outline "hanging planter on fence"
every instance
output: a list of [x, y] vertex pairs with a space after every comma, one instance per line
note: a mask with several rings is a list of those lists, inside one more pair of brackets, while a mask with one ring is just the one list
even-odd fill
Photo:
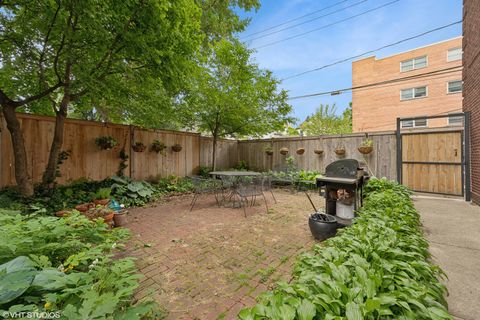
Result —
[[300, 155], [304, 154], [305, 150], [304, 148], [298, 148], [296, 151], [297, 154]]
[[154, 140], [151, 145], [150, 148], [151, 151], [154, 152], [164, 154], [164, 152], [167, 147], [164, 143], [158, 140]]
[[267, 147], [266, 146], [264, 150], [266, 154], [270, 156], [273, 155], [273, 148], [270, 146]]
[[346, 151], [345, 148], [342, 147], [340, 148], [335, 149], [335, 153], [339, 156], [345, 155]]
[[280, 149], [280, 153], [283, 155], [287, 155], [289, 151], [288, 148], [285, 147]]
[[319, 149], [315, 149], [314, 152], [314, 153], [319, 155], [323, 154], [323, 150]]
[[141, 142], [136, 142], [134, 143], [136, 144], [132, 145], [132, 149], [136, 152], [143, 152], [145, 151], [147, 147]]
[[115, 147], [118, 143], [113, 137], [109, 136], [100, 136], [95, 139], [95, 143], [100, 149], [105, 150], [109, 150]]
[[172, 147], [172, 151], [176, 152], [180, 152], [182, 150], [182, 146], [181, 145], [177, 143], [178, 144], [174, 144]]
[[373, 142], [372, 140], [367, 138], [362, 143], [358, 148], [358, 151], [363, 154], [368, 154], [372, 152], [373, 150]]

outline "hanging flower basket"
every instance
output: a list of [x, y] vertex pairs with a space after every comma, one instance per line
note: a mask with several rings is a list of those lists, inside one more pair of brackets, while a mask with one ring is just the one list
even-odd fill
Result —
[[146, 149], [148, 147], [141, 142], [136, 142], [133, 146], [132, 144], [132, 149], [136, 152], [144, 152]]
[[300, 155], [304, 154], [305, 153], [305, 149], [303, 148], [298, 148], [296, 151], [297, 154]]
[[363, 154], [368, 154], [372, 152], [373, 150], [373, 146], [360, 146], [359, 148], [358, 146], [358, 151]]
[[281, 147], [280, 152], [282, 155], [287, 155], [289, 151], [288, 148], [282, 148]]
[[177, 143], [178, 144], [174, 144], [172, 147], [172, 151], [176, 152], [180, 152], [182, 150], [182, 146], [181, 145]]
[[345, 148], [337, 148], [335, 151], [335, 153], [339, 156], [345, 155], [346, 151]]
[[115, 147], [118, 143], [113, 137], [109, 136], [100, 136], [95, 139], [95, 143], [100, 149], [105, 150], [109, 150]]
[[151, 152], [162, 153], [162, 155], [167, 147], [164, 143], [158, 140], [154, 140], [151, 145], [150, 148]]
[[314, 153], [319, 155], [323, 154], [324, 151], [320, 149], [316, 149], [315, 148]]

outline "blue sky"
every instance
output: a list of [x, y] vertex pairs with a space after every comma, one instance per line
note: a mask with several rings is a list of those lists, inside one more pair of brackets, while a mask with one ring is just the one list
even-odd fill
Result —
[[[260, 67], [272, 70], [278, 79], [282, 78], [368, 51], [452, 22], [462, 19], [462, 0], [400, 0], [400, 1], [364, 15], [294, 39], [257, 49], [253, 56]], [[243, 13], [241, 17], [250, 17], [252, 21], [246, 31], [239, 34], [239, 38], [247, 43], [249, 48], [254, 48], [326, 25], [341, 20], [387, 3], [393, 0], [367, 0], [357, 5], [361, 0], [348, 0], [334, 7], [291, 23], [251, 37], [252, 38], [321, 16], [348, 6], [352, 7], [326, 17], [259, 39], [249, 41], [247, 36], [286, 21], [332, 5], [343, 0], [262, 0], [262, 6], [258, 12]], [[281, 87], [289, 91], [290, 96], [294, 96], [351, 87], [351, 62], [346, 62], [332, 67], [282, 82]], [[351, 92], [331, 96], [330, 95], [290, 101], [294, 109], [294, 115], [301, 120], [315, 111], [319, 104], [336, 104], [338, 114], [351, 102]], [[375, 53], [379, 58], [461, 35], [461, 24], [456, 25]]]

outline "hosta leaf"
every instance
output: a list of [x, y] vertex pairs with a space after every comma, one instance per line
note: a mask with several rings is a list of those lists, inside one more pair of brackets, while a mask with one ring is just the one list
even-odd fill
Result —
[[311, 320], [315, 317], [316, 311], [315, 305], [307, 299], [303, 299], [301, 303], [297, 310], [298, 319], [303, 320]]
[[364, 318], [360, 309], [360, 306], [354, 302], [348, 302], [346, 305], [346, 316], [347, 320], [363, 320]]
[[452, 318], [446, 310], [438, 307], [429, 307], [428, 310], [430, 315], [432, 319], [450, 319]]
[[381, 304], [379, 299], [378, 298], [374, 298], [372, 299], [367, 299], [365, 305], [366, 310], [367, 312], [371, 312], [372, 311], [380, 308]]

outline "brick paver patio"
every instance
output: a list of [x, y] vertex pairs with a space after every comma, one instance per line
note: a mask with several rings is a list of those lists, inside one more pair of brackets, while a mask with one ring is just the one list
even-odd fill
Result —
[[[247, 219], [242, 209], [234, 208], [216, 207], [213, 196], [202, 196], [192, 212], [188, 211], [191, 195], [172, 198], [165, 202], [154, 207], [134, 209], [130, 211], [128, 227], [134, 235], [126, 254], [139, 258], [136, 264], [145, 276], [137, 293], [139, 299], [149, 297], [154, 299], [169, 312], [168, 319], [234, 319], [239, 310], [246, 306], [254, 305], [256, 296], [271, 287], [279, 280], [290, 281], [291, 275], [296, 256], [313, 245], [314, 241], [308, 229], [307, 219], [312, 210], [304, 194], [292, 194], [287, 191], [276, 190], [278, 204], [274, 204], [272, 197], [268, 193], [267, 198], [270, 209], [268, 215], [261, 199], [256, 206], [247, 208]], [[318, 195], [312, 197], [318, 207], [323, 207], [322, 200]]]

